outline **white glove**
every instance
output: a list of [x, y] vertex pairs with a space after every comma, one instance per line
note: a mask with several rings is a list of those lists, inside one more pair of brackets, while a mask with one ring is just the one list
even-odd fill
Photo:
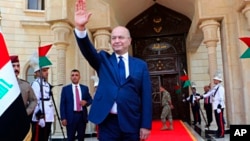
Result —
[[221, 111], [221, 109], [217, 109], [217, 110], [218, 115]]
[[45, 127], [45, 122], [44, 118], [41, 118], [38, 123], [38, 125], [42, 127], [42, 128]]
[[196, 96], [194, 97], [198, 100], [201, 99], [201, 96]]

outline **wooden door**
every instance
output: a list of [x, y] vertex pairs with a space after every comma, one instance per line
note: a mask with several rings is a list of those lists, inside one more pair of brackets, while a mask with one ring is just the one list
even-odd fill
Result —
[[174, 87], [178, 84], [182, 87], [182, 83], [179, 78], [183, 73], [183, 69], [187, 70], [186, 51], [186, 36], [189, 30], [191, 23], [190, 19], [185, 16], [159, 4], [155, 2], [155, 4], [140, 14], [129, 22], [126, 27], [129, 29], [132, 39], [132, 55], [142, 59], [148, 64], [148, 68], [150, 72], [153, 91], [152, 93], [153, 115], [153, 119], [160, 119], [161, 109], [162, 111], [161, 102], [161, 94], [159, 91], [159, 86], [161, 85], [167, 89], [170, 92], [172, 99], [174, 105], [173, 114], [174, 119], [181, 119], [189, 121], [189, 110], [188, 105], [182, 102], [183, 97], [188, 96], [188, 90], [182, 88], [180, 93], [176, 95]]
[[165, 73], [166, 74], [162, 73], [163, 74], [157, 73], [159, 74], [151, 74], [152, 92], [152, 99], [153, 111], [153, 115], [152, 115], [154, 120], [159, 120], [160, 118], [161, 113], [162, 109], [161, 103], [162, 99], [162, 93], [160, 93], [159, 88], [161, 86], [162, 86], [170, 93], [172, 102], [174, 106], [174, 110], [173, 108], [172, 113], [174, 119], [181, 119], [187, 121], [189, 121], [189, 105], [186, 103], [182, 102], [184, 96], [185, 98], [188, 94], [186, 89], [182, 89], [181, 93], [177, 93], [175, 87], [177, 85], [177, 81], [181, 86], [181, 82], [179, 80], [179, 75], [180, 74], [176, 73], [169, 74]]

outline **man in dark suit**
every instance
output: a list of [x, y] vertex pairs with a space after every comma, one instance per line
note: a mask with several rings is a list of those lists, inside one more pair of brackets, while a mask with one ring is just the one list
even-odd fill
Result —
[[89, 93], [89, 90], [87, 86], [80, 84], [79, 83], [80, 78], [80, 74], [79, 70], [73, 69], [71, 72], [71, 78], [72, 84], [67, 85], [62, 88], [61, 97], [60, 107], [61, 121], [63, 126], [66, 126], [67, 132], [67, 137], [68, 141], [74, 141], [75, 139], [75, 135], [77, 132], [77, 137], [78, 141], [83, 141], [84, 139], [86, 124], [88, 122], [87, 115], [88, 115], [87, 108], [92, 102], [92, 99]]
[[[212, 110], [213, 112], [212, 107], [212, 96], [208, 96], [210, 97], [204, 98], [204, 106], [206, 113], [207, 120], [207, 124], [206, 127], [209, 128], [212, 121], [213, 120], [212, 115]], [[210, 89], [210, 85], [206, 85], [205, 87], [204, 85], [204, 95], [207, 94]]]
[[185, 100], [189, 102], [191, 106], [193, 117], [194, 120], [192, 124], [195, 125], [196, 125], [198, 121], [199, 125], [201, 124], [200, 108], [200, 106], [199, 99], [195, 97], [201, 96], [200, 95], [200, 94], [196, 92], [196, 88], [194, 87], [192, 87], [192, 94], [190, 96], [185, 99]]
[[130, 34], [127, 28], [120, 26], [113, 29], [111, 35], [111, 43], [114, 53], [110, 54], [104, 51], [97, 52], [97, 51], [90, 41], [87, 34], [85, 26], [92, 14], [86, 11], [86, 0], [77, 0], [75, 10], [75, 25], [76, 27], [74, 31], [78, 45], [83, 55], [89, 63], [97, 72], [99, 79], [99, 83], [89, 114], [89, 120], [98, 125], [99, 137], [99, 141], [138, 141], [147, 139], [150, 133], [152, 118], [152, 96], [151, 98], [152, 91], [149, 73], [146, 63], [140, 59], [129, 56], [128, 51], [129, 47], [131, 44], [131, 39]]

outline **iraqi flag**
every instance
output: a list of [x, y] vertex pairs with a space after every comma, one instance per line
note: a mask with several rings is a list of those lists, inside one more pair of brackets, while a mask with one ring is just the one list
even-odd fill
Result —
[[26, 112], [26, 111], [20, 91], [20, 89], [15, 75], [13, 69], [4, 39], [2, 34], [0, 31], [0, 57], [1, 55], [0, 64], [0, 141], [21, 141], [25, 140], [26, 137], [29, 132], [30, 128], [30, 121]]
[[250, 58], [250, 37], [243, 37], [239, 39], [244, 42], [248, 47], [248, 49], [242, 54], [240, 58], [246, 59], [244, 58]]

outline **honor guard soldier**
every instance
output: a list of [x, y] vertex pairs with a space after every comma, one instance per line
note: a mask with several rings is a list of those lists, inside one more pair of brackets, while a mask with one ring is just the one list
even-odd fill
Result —
[[212, 96], [212, 105], [214, 112], [216, 122], [218, 129], [216, 133], [216, 138], [224, 138], [225, 130], [225, 123], [223, 115], [225, 106], [225, 91], [223, 86], [221, 82], [223, 81], [222, 78], [222, 76], [220, 72], [216, 72], [215, 77], [214, 75], [213, 81], [215, 86], [209, 91], [204, 95], [200, 97], [202, 98], [200, 99], [206, 98], [210, 96]]
[[[32, 125], [33, 129], [32, 130], [33, 132], [32, 141], [47, 141], [51, 132], [51, 126], [53, 121], [54, 123], [54, 107], [53, 102], [51, 96], [51, 90], [50, 85], [48, 82], [48, 72], [50, 65], [39, 66], [38, 54], [34, 53], [32, 57], [30, 59], [30, 65], [33, 67], [36, 79], [33, 81], [31, 85], [35, 93], [38, 103], [35, 109], [32, 119]], [[47, 64], [45, 63], [40, 63], [43, 64]]]
[[37, 100], [33, 90], [30, 85], [29, 82], [26, 81], [22, 79], [18, 78], [18, 76], [20, 72], [20, 64], [19, 59], [17, 55], [14, 55], [10, 56], [10, 57], [15, 74], [20, 88], [21, 92], [25, 107], [26, 107], [26, 111], [28, 115], [28, 117], [29, 115], [31, 120], [32, 115], [36, 105], [37, 105]]

